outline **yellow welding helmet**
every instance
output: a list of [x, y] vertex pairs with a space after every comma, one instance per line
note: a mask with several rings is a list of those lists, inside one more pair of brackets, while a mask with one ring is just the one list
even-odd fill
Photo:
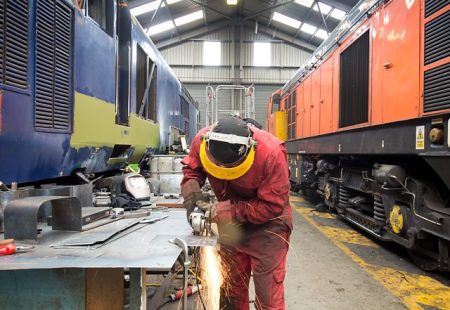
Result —
[[255, 156], [255, 148], [256, 144], [251, 135], [251, 131], [248, 127], [246, 122], [236, 117], [231, 116], [221, 119], [208, 130], [202, 138], [199, 154], [203, 167], [207, 173], [219, 179], [226, 180], [231, 180], [236, 179], [244, 175], [252, 166]]

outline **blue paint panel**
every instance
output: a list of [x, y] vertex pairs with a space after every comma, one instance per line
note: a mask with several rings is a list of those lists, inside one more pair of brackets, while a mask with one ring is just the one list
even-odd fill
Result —
[[115, 66], [116, 62], [115, 49], [115, 40], [105, 32], [91, 19], [82, 15], [78, 10], [75, 15], [75, 88], [77, 91], [93, 97], [99, 98], [112, 103], [115, 103]]
[[[35, 38], [36, 13], [35, 1], [30, 1], [29, 60], [29, 72], [30, 90], [20, 91], [3, 86], [2, 127], [0, 134], [0, 180], [8, 185], [12, 182], [27, 183], [70, 175], [76, 169], [85, 168], [90, 172], [100, 172], [118, 168], [120, 164], [108, 166], [107, 161], [112, 152], [111, 148], [96, 148], [87, 146], [78, 150], [70, 148], [70, 133], [36, 132], [34, 125], [34, 116]], [[75, 8], [74, 39], [74, 89], [81, 93], [113, 103], [115, 102], [115, 72], [116, 63], [115, 40], [106, 33], [91, 20]], [[150, 57], [157, 65], [157, 122], [161, 125], [160, 138], [163, 150], [168, 143], [169, 126], [173, 126], [185, 131], [180, 104], [181, 84], [155, 47], [139, 25], [132, 23], [132, 47], [137, 43], [141, 45]], [[195, 110], [190, 112], [191, 136], [195, 133], [192, 126], [196, 123]], [[132, 86], [135, 85], [135, 59], [132, 64]], [[135, 109], [135, 95], [131, 95], [131, 105]], [[157, 152], [149, 148], [148, 152]], [[131, 94], [135, 94], [134, 86]], [[136, 56], [135, 51], [131, 56]]]
[[31, 96], [8, 91], [4, 91], [2, 112], [3, 126], [0, 136], [0, 158], [2, 163], [0, 166], [0, 181], [8, 184], [12, 182], [28, 182], [42, 179], [58, 177], [60, 174], [60, 169], [64, 156], [68, 149], [70, 135], [57, 133], [51, 134], [43, 132], [35, 132], [34, 127], [34, 106]]

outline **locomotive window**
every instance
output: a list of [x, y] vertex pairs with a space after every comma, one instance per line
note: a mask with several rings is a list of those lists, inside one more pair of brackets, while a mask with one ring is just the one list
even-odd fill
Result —
[[272, 113], [276, 112], [280, 110], [280, 104], [281, 96], [278, 94], [274, 94], [272, 97]]
[[154, 121], [156, 121], [156, 110], [157, 90], [157, 67], [151, 59], [149, 59], [148, 67], [150, 71], [151, 70], [154, 64], [154, 72], [155, 73], [153, 73], [151, 85], [149, 91], [149, 97], [148, 114], [148, 118]]
[[367, 31], [344, 51], [340, 54], [340, 92], [339, 105], [340, 109], [339, 114], [339, 127], [344, 127], [353, 125], [363, 123], [368, 121], [368, 107], [369, 75], [369, 32]]
[[114, 0], [89, 0], [87, 4], [87, 10], [88, 16], [92, 18], [103, 30], [111, 36], [113, 31], [113, 22], [114, 4]]
[[137, 44], [136, 74], [136, 114], [142, 116], [146, 119], [156, 120], [156, 66], [147, 55], [143, 49]]

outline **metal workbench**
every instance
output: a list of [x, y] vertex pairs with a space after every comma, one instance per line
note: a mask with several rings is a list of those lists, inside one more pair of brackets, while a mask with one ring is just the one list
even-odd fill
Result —
[[145, 281], [146, 271], [167, 272], [171, 270], [183, 249], [168, 241], [176, 237], [183, 239], [190, 245], [202, 245], [204, 239], [192, 235], [192, 230], [186, 220], [185, 209], [169, 209], [165, 211], [152, 211], [150, 218], [158, 218], [168, 215], [166, 219], [151, 224], [138, 224], [115, 240], [97, 248], [89, 246], [69, 247], [60, 246], [88, 234], [92, 237], [108, 229], [115, 230], [117, 225], [124, 225], [125, 221], [133, 221], [137, 219], [125, 219], [83, 232], [45, 231], [33, 251], [5, 256], [0, 256], [0, 305], [5, 306], [9, 309], [123, 309], [123, 269], [130, 268], [130, 307], [136, 309], [146, 309], [146, 292]]

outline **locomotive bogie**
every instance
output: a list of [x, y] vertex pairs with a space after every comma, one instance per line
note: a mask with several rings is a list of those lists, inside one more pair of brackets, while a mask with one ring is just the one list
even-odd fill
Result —
[[[300, 159], [299, 166], [308, 168], [305, 172], [300, 167], [302, 189], [312, 189], [321, 197], [321, 201], [330, 209], [334, 211], [340, 216], [371, 235], [383, 241], [393, 241], [407, 248], [415, 259], [421, 256], [420, 265], [426, 269], [440, 269], [444, 271], [450, 270], [450, 266], [448, 258], [450, 241], [449, 237], [450, 217], [448, 202], [430, 180], [413, 176], [400, 166], [391, 164], [382, 164], [375, 162], [381, 158], [367, 158], [362, 161], [360, 157], [355, 161], [344, 156], [334, 157], [328, 156], [326, 160], [316, 156], [305, 155]], [[312, 172], [310, 162], [315, 164]]]

